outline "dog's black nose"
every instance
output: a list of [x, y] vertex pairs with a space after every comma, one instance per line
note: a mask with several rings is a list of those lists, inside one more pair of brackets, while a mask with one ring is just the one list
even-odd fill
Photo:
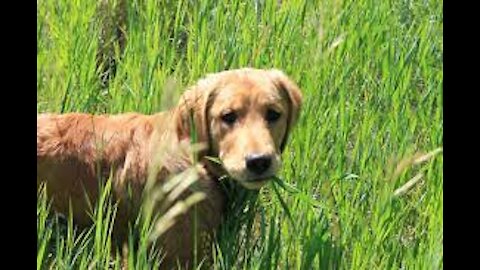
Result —
[[269, 155], [254, 154], [246, 157], [246, 165], [248, 170], [255, 173], [255, 174], [260, 175], [264, 173], [264, 172], [268, 170], [271, 164], [271, 156]]

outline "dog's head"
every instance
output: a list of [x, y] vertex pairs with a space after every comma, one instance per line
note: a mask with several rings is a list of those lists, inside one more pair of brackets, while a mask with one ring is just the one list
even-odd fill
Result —
[[[269, 178], [276, 174], [281, 164], [281, 154], [285, 147], [289, 133], [298, 118], [302, 97], [300, 90], [284, 73], [278, 70], [264, 70], [245, 68], [212, 74], [201, 80], [183, 94], [177, 107], [176, 122], [179, 139], [191, 139], [195, 135], [195, 141], [205, 143], [208, 148], [205, 154], [218, 157], [223, 165], [223, 169], [234, 179], [248, 189], [258, 189], [264, 185]], [[192, 125], [196, 129], [192, 133]]]

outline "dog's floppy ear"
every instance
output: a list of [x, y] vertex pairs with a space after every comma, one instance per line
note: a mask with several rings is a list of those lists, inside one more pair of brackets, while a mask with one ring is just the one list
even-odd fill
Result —
[[186, 90], [180, 98], [179, 102], [176, 109], [174, 123], [179, 141], [180, 140], [189, 139], [193, 142], [198, 143], [207, 143], [210, 148], [210, 135], [208, 115], [208, 111], [213, 100], [214, 88], [214, 82], [208, 77], [203, 79], [202, 79], [195, 85]]
[[295, 82], [290, 79], [280, 70], [273, 69], [269, 70], [269, 74], [279, 90], [284, 92], [288, 98], [289, 102], [289, 106], [287, 122], [287, 127], [286, 132], [281, 144], [280, 148], [283, 153], [284, 149], [288, 140], [288, 136], [291, 130], [298, 120], [302, 104], [303, 98], [300, 89]]

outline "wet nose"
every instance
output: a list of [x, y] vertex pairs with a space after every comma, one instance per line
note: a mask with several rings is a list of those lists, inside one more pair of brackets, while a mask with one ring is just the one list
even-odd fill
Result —
[[262, 174], [270, 168], [271, 163], [272, 159], [270, 155], [258, 154], [254, 154], [246, 157], [246, 166], [248, 170], [258, 175]]

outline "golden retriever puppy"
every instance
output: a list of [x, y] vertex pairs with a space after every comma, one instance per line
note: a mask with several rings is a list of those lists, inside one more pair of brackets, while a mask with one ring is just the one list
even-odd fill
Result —
[[[66, 214], [72, 207], [75, 224], [86, 227], [92, 223], [87, 211], [89, 207], [86, 198], [94, 205], [97, 199], [100, 180], [111, 177], [113, 194], [118, 203], [118, 212], [115, 219], [114, 234], [117, 239], [125, 239], [129, 221], [138, 215], [142, 192], [149, 176], [155, 172], [155, 181], [161, 184], [169, 175], [181, 172], [193, 164], [192, 157], [181, 145], [189, 145], [193, 141], [202, 143], [206, 146], [196, 156], [199, 179], [194, 188], [188, 189], [183, 197], [193, 190], [204, 192], [206, 199], [196, 205], [198, 220], [193, 224], [191, 210], [178, 218], [175, 224], [162, 235], [160, 243], [165, 255], [163, 266], [173, 266], [177, 260], [183, 266], [191, 266], [193, 249], [206, 246], [200, 240], [195, 247], [192, 235], [199, 232], [211, 235], [218, 227], [224, 214], [226, 199], [218, 179], [226, 175], [230, 181], [236, 181], [247, 189], [259, 189], [273, 176], [277, 173], [281, 165], [281, 154], [287, 142], [288, 135], [298, 118], [302, 97], [299, 88], [282, 71], [245, 68], [211, 74], [200, 80], [182, 95], [177, 106], [169, 111], [148, 115], [132, 113], [117, 115], [92, 115], [79, 113], [59, 114], [41, 114], [37, 116], [37, 186], [44, 182], [54, 210]], [[222, 163], [211, 162], [208, 156], [218, 158]], [[162, 155], [161, 162], [156, 157]]]

